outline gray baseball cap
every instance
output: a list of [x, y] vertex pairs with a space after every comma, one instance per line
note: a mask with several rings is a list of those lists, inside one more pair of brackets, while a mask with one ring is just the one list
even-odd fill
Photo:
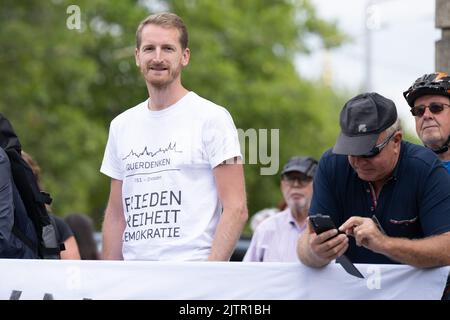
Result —
[[363, 93], [349, 100], [344, 106], [340, 114], [340, 122], [341, 132], [333, 148], [333, 153], [338, 154], [359, 156], [369, 153], [375, 145], [380, 134], [382, 132], [394, 124], [397, 119], [397, 112], [396, 107], [393, 101], [384, 97], [377, 93]]
[[285, 174], [289, 172], [300, 172], [305, 174], [310, 177], [313, 177], [315, 173], [317, 167], [318, 161], [311, 157], [301, 156], [295, 156], [289, 159], [289, 160], [283, 168], [282, 172], [281, 170], [281, 175]]

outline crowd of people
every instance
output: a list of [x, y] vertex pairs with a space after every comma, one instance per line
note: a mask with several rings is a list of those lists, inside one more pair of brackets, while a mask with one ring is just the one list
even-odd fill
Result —
[[[319, 161], [308, 155], [296, 155], [289, 159], [280, 174], [280, 187], [284, 205], [282, 210], [265, 210], [252, 223], [255, 232], [243, 261], [264, 262], [299, 262], [311, 267], [321, 268], [345, 254], [352, 262], [378, 264], [397, 263], [426, 268], [450, 265], [450, 77], [441, 71], [419, 77], [403, 94], [416, 122], [416, 131], [424, 146], [405, 142], [395, 102], [377, 93], [362, 93], [347, 101], [340, 113], [340, 134], [334, 146], [323, 153]], [[122, 113], [112, 120], [100, 172], [111, 178], [110, 191], [103, 222], [103, 244], [102, 259], [121, 260], [228, 261], [248, 219], [243, 164], [237, 132], [233, 119], [226, 109], [186, 89], [181, 82], [182, 69], [188, 65], [190, 57], [187, 28], [180, 17], [171, 13], [150, 15], [138, 25], [136, 36], [135, 62], [145, 81], [148, 93], [147, 99]], [[96, 259], [100, 257], [94, 248], [92, 221], [87, 216], [76, 214], [61, 219], [52, 214], [58, 227], [60, 240], [66, 246], [60, 258], [75, 259]], [[10, 202], [11, 188], [7, 158], [0, 149], [0, 174], [1, 188], [0, 219], [13, 209]], [[329, 215], [337, 227], [316, 235], [307, 216], [317, 214]], [[25, 152], [24, 156], [39, 178], [39, 168]]]

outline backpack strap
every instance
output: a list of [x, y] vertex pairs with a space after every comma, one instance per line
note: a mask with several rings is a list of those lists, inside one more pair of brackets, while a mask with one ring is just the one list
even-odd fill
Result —
[[50, 194], [43, 191], [40, 191], [40, 193], [36, 195], [37, 201], [42, 203], [50, 205], [51, 204], [53, 199], [51, 198]]
[[14, 224], [12, 229], [12, 233], [20, 240], [26, 245], [34, 252], [38, 252], [38, 247], [18, 228], [16, 224]]
[[[55, 219], [48, 214], [50, 223], [43, 227], [42, 234], [44, 246], [41, 246], [40, 249], [41, 256], [45, 259], [60, 259], [60, 252], [65, 250], [64, 242], [60, 242], [60, 236]], [[43, 192], [41, 193], [44, 195], [47, 193]]]
[[55, 227], [52, 224], [45, 206], [46, 203], [51, 203], [51, 197], [46, 193], [40, 191], [33, 173], [29, 166], [15, 149], [6, 150], [10, 160], [13, 179], [21, 199], [25, 208], [26, 213], [33, 223], [38, 239], [38, 252], [39, 256], [45, 259], [60, 259], [60, 246], [56, 237]]
[[35, 257], [36, 258], [40, 258], [39, 251], [39, 240], [34, 227], [33, 223], [28, 216], [23, 202], [19, 192], [14, 182], [15, 181], [11, 181], [12, 189], [13, 210], [14, 220], [13, 225], [11, 231], [27, 248], [29, 248]]

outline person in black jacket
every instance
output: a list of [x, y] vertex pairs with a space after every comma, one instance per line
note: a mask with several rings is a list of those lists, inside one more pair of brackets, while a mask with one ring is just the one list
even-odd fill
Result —
[[[3, 148], [0, 148], [0, 258], [31, 259], [39, 258], [35, 252], [34, 252], [19, 239], [12, 231], [15, 219], [14, 217], [15, 213], [14, 209], [15, 205], [18, 212], [26, 212], [22, 202], [17, 198], [13, 198], [19, 194], [14, 192], [15, 186], [12, 179], [10, 164], [9, 159]], [[28, 219], [16, 219], [16, 225], [32, 240], [37, 244], [37, 236], [31, 223]]]

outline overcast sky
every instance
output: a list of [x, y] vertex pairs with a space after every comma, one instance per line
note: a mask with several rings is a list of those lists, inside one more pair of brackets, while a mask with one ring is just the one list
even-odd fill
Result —
[[[394, 100], [405, 127], [414, 132], [414, 121], [409, 112], [409, 108], [401, 93], [408, 88], [416, 78], [426, 73], [434, 72], [435, 43], [441, 36], [440, 30], [435, 28], [434, 18], [435, 14], [435, 0], [372, 0], [370, 23], [373, 28], [371, 45], [372, 49], [372, 90]], [[358, 93], [365, 84], [365, 48], [366, 44], [364, 30], [365, 7], [368, 0], [311, 0], [316, 7], [319, 16], [328, 20], [332, 19], [338, 21], [338, 26], [352, 38], [352, 42], [329, 52], [328, 56], [319, 48], [313, 56], [300, 56], [297, 60], [297, 66], [302, 75], [311, 78], [316, 78], [320, 75], [327, 58], [331, 71], [333, 87], [346, 88]]]

